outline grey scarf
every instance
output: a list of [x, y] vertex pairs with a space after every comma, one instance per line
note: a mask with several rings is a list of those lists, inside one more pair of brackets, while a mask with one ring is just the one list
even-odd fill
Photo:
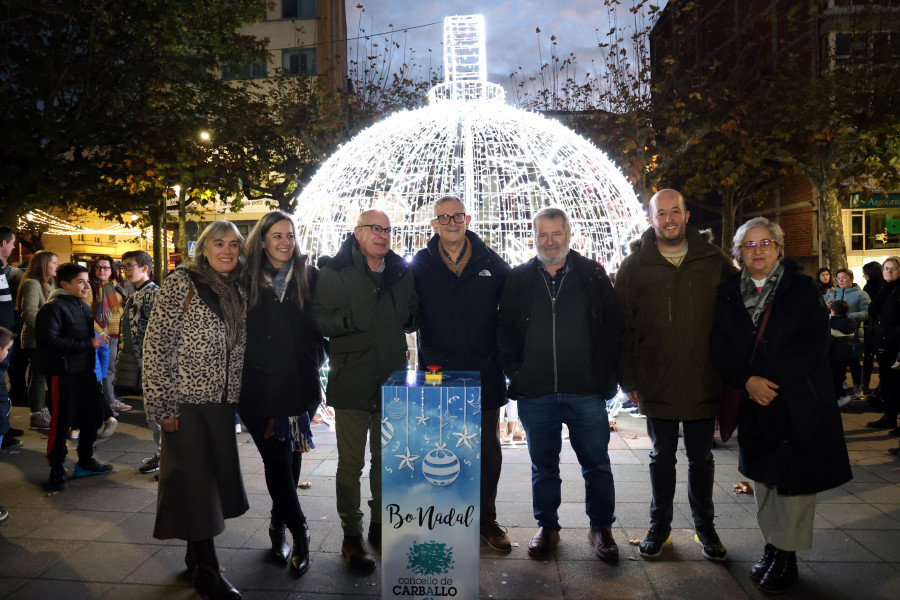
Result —
[[760, 317], [763, 313], [767, 305], [774, 298], [776, 289], [784, 273], [784, 264], [780, 261], [767, 277], [761, 293], [756, 286], [745, 267], [741, 272], [740, 289], [744, 304], [755, 326], [758, 325]]

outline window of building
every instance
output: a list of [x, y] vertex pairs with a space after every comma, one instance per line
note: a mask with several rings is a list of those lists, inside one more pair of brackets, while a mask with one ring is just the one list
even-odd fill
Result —
[[282, 5], [282, 19], [316, 19], [316, 0], [283, 0]]
[[295, 48], [293, 49], [284, 49], [282, 52], [282, 75], [316, 75], [317, 71], [316, 48]]
[[222, 73], [222, 78], [228, 80], [265, 78], [267, 75], [267, 65], [265, 61], [257, 63], [246, 64], [238, 71], [233, 71], [226, 66], [223, 66]]

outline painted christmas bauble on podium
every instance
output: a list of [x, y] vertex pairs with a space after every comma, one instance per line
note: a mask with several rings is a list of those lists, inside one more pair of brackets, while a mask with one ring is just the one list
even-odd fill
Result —
[[406, 408], [400, 400], [399, 398], [394, 398], [389, 405], [387, 411], [389, 416], [394, 419], [398, 419], [404, 417], [406, 414]]
[[424, 460], [422, 469], [425, 477], [430, 483], [439, 486], [446, 486], [451, 484], [458, 478], [460, 471], [460, 463], [456, 455], [449, 451], [441, 449], [437, 449], [428, 453]]
[[390, 442], [393, 437], [394, 433], [394, 428], [392, 424], [388, 422], [383, 422], [381, 426], [381, 440], [382, 446], [386, 446]]

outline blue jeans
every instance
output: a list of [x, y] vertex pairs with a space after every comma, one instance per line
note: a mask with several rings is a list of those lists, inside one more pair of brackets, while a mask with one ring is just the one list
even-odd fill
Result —
[[562, 444], [562, 423], [568, 425], [570, 442], [577, 456], [585, 483], [585, 511], [590, 520], [590, 528], [594, 531], [610, 527], [614, 521], [615, 491], [608, 450], [610, 434], [605, 400], [599, 395], [582, 395], [554, 393], [533, 398], [519, 397], [518, 408], [519, 414], [527, 435], [527, 442], [532, 464], [533, 512], [539, 526], [560, 530], [558, 511], [561, 501], [560, 455]]

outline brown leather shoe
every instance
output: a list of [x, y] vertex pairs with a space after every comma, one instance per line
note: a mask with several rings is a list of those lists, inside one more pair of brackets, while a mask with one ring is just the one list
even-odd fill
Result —
[[496, 521], [489, 522], [480, 524], [480, 537], [493, 549], [500, 552], [510, 552], [512, 547], [511, 543], [504, 529], [500, 527]]
[[545, 527], [540, 527], [529, 543], [528, 554], [532, 559], [543, 560], [549, 558], [552, 554], [555, 546], [559, 543], [560, 539], [559, 531]]
[[611, 528], [605, 528], [598, 531], [588, 531], [588, 538], [594, 549], [596, 556], [601, 560], [607, 562], [617, 562], [619, 559], [619, 549], [613, 537]]
[[368, 551], [363, 542], [362, 535], [357, 536], [344, 536], [341, 553], [344, 560], [349, 566], [353, 570], [363, 573], [368, 573], [374, 570], [375, 566], [375, 559]]

